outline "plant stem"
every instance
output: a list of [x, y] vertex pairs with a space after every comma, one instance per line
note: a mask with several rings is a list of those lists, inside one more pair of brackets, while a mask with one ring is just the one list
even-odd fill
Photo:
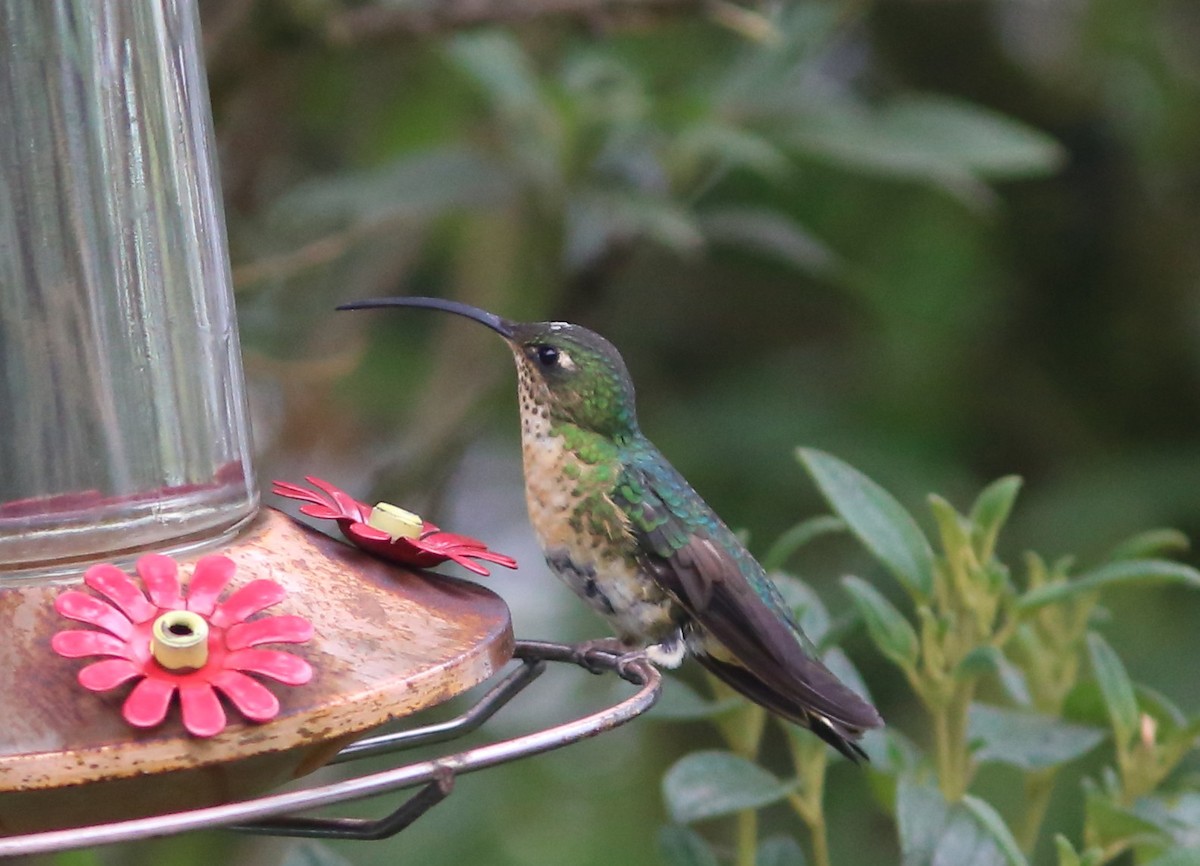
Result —
[[788, 797], [788, 802], [807, 827], [811, 838], [812, 857], [814, 866], [830, 866], [830, 858], [827, 829], [824, 811], [825, 783], [828, 764], [828, 756], [823, 744], [811, 738], [800, 740], [793, 735], [789, 739], [791, 757], [800, 782], [798, 790]]
[[[733, 753], [752, 762], [756, 760], [765, 728], [766, 712], [760, 707], [748, 703], [735, 712], [716, 719], [715, 725]], [[758, 824], [756, 810], [750, 809], [736, 813], [736, 853], [735, 866], [756, 866]], [[734, 695], [730, 688], [710, 676], [714, 697], [718, 700]]]
[[823, 815], [820, 820], [810, 824], [812, 850], [814, 866], [830, 866], [827, 831]]
[[967, 730], [968, 712], [974, 689], [971, 684], [964, 683], [954, 690], [944, 705], [930, 709], [934, 730], [936, 764], [939, 786], [947, 802], [952, 804], [958, 802], [966, 792], [969, 782], [969, 756], [967, 750]]
[[1054, 767], [1032, 772], [1026, 776], [1024, 787], [1025, 795], [1025, 808], [1016, 832], [1016, 839], [1022, 851], [1031, 856], [1036, 844], [1056, 780], [1057, 771]]
[[749, 809], [738, 812], [736, 816], [736, 866], [755, 866], [757, 847], [757, 811]]
[[935, 753], [936, 771], [940, 789], [947, 801], [951, 800], [948, 790], [949, 780], [953, 775], [953, 760], [951, 752], [948, 712], [946, 708], [939, 708], [932, 711], [932, 715]]
[[804, 807], [799, 813], [808, 826], [810, 833], [814, 866], [830, 866], [827, 830], [823, 807], [824, 789], [824, 766], [815, 778], [810, 778], [809, 782], [815, 782], [816, 786], [805, 790]]

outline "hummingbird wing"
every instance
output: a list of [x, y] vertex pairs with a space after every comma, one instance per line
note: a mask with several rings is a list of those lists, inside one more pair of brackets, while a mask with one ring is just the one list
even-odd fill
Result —
[[611, 498], [628, 517], [630, 532], [636, 537], [642, 567], [677, 600], [698, 627], [701, 640], [690, 642], [699, 661], [732, 687], [773, 712], [810, 728], [853, 760], [860, 751], [852, 742], [865, 729], [881, 726], [882, 720], [874, 707], [842, 683], [822, 662], [762, 567], [670, 464], [656, 454], [628, 461]]

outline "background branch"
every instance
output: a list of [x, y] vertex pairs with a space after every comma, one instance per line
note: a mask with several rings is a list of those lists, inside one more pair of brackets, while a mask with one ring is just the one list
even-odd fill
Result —
[[557, 17], [579, 18], [603, 27], [619, 23], [635, 23], [647, 17], [683, 11], [693, 11], [708, 4], [701, 0], [440, 0], [433, 2], [426, 1], [401, 5], [382, 5], [353, 8], [329, 16], [325, 23], [325, 33], [330, 42], [337, 44], [353, 44], [403, 35], [420, 36], [459, 28], [498, 23], [510, 24], [537, 19]]

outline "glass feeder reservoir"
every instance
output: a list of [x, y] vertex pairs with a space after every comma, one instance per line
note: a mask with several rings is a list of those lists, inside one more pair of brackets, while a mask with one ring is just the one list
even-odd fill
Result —
[[0, 5], [0, 376], [0, 580], [64, 568], [150, 546], [184, 548], [228, 536], [253, 515], [257, 506], [237, 336], [212, 148], [204, 75], [197, 52], [178, 48], [196, 42], [196, 21], [188, 4], [4, 0]]

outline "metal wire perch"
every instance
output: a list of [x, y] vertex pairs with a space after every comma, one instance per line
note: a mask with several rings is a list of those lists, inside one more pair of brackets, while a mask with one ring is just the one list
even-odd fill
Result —
[[[451, 793], [457, 776], [553, 750], [623, 725], [652, 707], [661, 693], [661, 674], [644, 660], [628, 661], [606, 651], [540, 641], [518, 641], [513, 656], [522, 663], [508, 673], [466, 712], [450, 720], [410, 730], [364, 738], [347, 746], [330, 763], [341, 763], [447, 741], [477, 730], [495, 713], [543, 673], [547, 662], [571, 663], [594, 673], [610, 672], [639, 687], [636, 693], [611, 707], [550, 728], [433, 759], [321, 785], [213, 807], [125, 821], [0, 838], [0, 857], [43, 853], [136, 840], [202, 829], [223, 828], [257, 834], [367, 840], [386, 838], [401, 831]], [[419, 786], [420, 790], [390, 814], [380, 819], [309, 817], [297, 814], [338, 803], [361, 800]]]

